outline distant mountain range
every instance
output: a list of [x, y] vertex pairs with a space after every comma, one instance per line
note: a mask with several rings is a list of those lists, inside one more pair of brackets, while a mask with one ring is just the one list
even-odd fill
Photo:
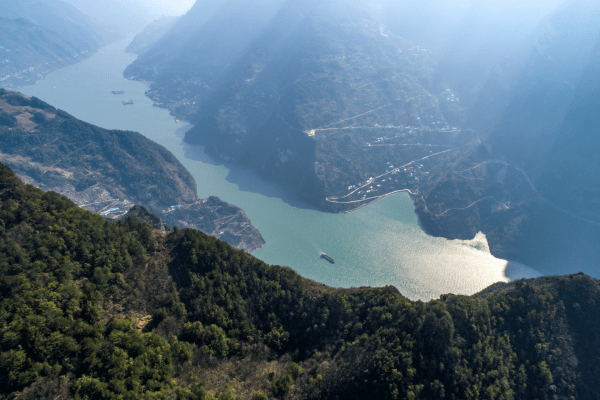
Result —
[[51, 71], [76, 62], [86, 57], [90, 52], [75, 45], [60, 35], [22, 18], [14, 19], [0, 18], [0, 86], [10, 88], [21, 85], [34, 83], [46, 74]]
[[531, 51], [522, 57], [513, 76], [500, 69], [491, 75], [481, 92], [475, 106], [470, 109], [467, 122], [480, 136], [484, 144], [442, 170], [422, 188], [416, 200], [418, 213], [434, 233], [449, 237], [467, 237], [482, 229], [491, 239], [492, 252], [501, 257], [518, 258], [526, 263], [543, 265], [548, 273], [559, 273], [561, 265], [576, 264], [595, 275], [600, 257], [600, 169], [598, 126], [600, 122], [597, 110], [600, 105], [600, 11], [593, 2], [585, 0], [569, 3], [547, 18], [532, 35]]
[[157, 17], [151, 15], [152, 9], [148, 6], [148, 2], [123, 0], [118, 1], [114, 0], [63, 0], [89, 17], [94, 23], [115, 34], [120, 36], [138, 33], [149, 23]]
[[82, 49], [91, 51], [101, 45], [105, 42], [109, 33], [96, 26], [89, 17], [81, 12], [73, 6], [61, 0], [21, 0], [17, 1], [9, 0], [0, 0], [0, 17], [12, 19], [23, 18], [35, 24], [60, 35]]
[[11, 88], [34, 83], [53, 70], [79, 61], [89, 56], [101, 46], [118, 37], [118, 35], [96, 24], [74, 7], [60, 0], [0, 0], [0, 87]]
[[54, 70], [77, 62], [93, 54], [97, 49], [106, 44], [141, 31], [152, 21], [162, 16], [167, 19], [158, 21], [150, 26], [146, 32], [146, 36], [142, 35], [138, 38], [138, 51], [149, 44], [149, 39], [163, 33], [162, 25], [171, 17], [165, 17], [166, 13], [176, 11], [159, 7], [151, 1], [77, 0], [0, 0], [0, 87], [11, 89], [24, 85], [35, 83]]
[[[527, 262], [554, 272], [570, 260], [590, 267], [600, 259], [596, 246], [587, 246], [598, 238], [598, 158], [593, 155], [596, 141], [592, 133], [596, 68], [595, 47], [600, 19], [590, 0], [571, 1], [541, 22], [500, 66], [481, 63], [486, 70], [463, 74], [457, 61], [447, 73], [439, 70], [435, 53], [399, 37], [370, 13], [372, 7], [360, 1], [307, 1], [259, 2], [252, 13], [240, 2], [198, 3], [125, 71], [125, 77], [153, 81], [148, 94], [158, 105], [195, 124], [184, 140], [206, 146], [208, 152], [223, 159], [251, 166], [265, 176], [284, 183], [297, 190], [299, 197], [329, 211], [349, 211], [401, 189], [410, 191], [423, 225], [430, 233], [451, 238], [472, 238], [479, 230], [487, 234], [493, 255]], [[490, 50], [494, 60], [500, 60], [500, 50]], [[277, 12], [261, 13], [263, 7], [271, 10], [277, 5]], [[244, 24], [246, 13], [255, 24]]]
[[140, 54], [144, 53], [168, 31], [180, 17], [163, 17], [148, 24], [141, 33], [138, 33], [126, 49], [127, 52], [132, 53]]
[[0, 89], [0, 162], [10, 166], [26, 182], [46, 190], [64, 194], [80, 206], [109, 218], [120, 217], [135, 204], [144, 206], [172, 226], [192, 227], [221, 238], [234, 246], [251, 251], [264, 245], [264, 240], [242, 210], [215, 197], [198, 199], [196, 184], [192, 176], [168, 150], [135, 132], [107, 130], [78, 120], [63, 111], [58, 110], [36, 98], [29, 98], [20, 94]]

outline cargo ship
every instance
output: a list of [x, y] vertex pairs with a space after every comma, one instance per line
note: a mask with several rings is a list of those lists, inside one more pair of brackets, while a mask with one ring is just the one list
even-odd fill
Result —
[[129, 101], [122, 101], [122, 104], [125, 105], [129, 105], [133, 104], [133, 101], [131, 100], [127, 100]]
[[117, 91], [112, 91], [111, 93], [116, 95], [119, 94], [124, 94], [125, 92], [121, 90]]
[[330, 263], [334, 264], [335, 262], [335, 260], [331, 257], [325, 254], [326, 253], [321, 253], [321, 258], [323, 258], [330, 262]]

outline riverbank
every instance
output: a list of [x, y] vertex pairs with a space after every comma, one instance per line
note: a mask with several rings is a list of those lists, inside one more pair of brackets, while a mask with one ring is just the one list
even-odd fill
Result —
[[[56, 71], [37, 85], [21, 88], [24, 93], [36, 96], [86, 121], [106, 128], [136, 131], [167, 148], [193, 176], [198, 186], [198, 197], [205, 198], [214, 195], [229, 203], [241, 208], [265, 239], [266, 245], [251, 254], [270, 264], [289, 266], [304, 277], [335, 287], [349, 287], [393, 285], [404, 295], [411, 299], [429, 300], [445, 293], [472, 294], [498, 281], [508, 281], [509, 262], [491, 256], [481, 237], [474, 241], [449, 240], [430, 236], [421, 229], [412, 201], [407, 193], [396, 193], [349, 214], [332, 214], [319, 211], [309, 204], [299, 201], [294, 193], [281, 185], [266, 180], [250, 169], [230, 164], [207, 155], [201, 146], [193, 146], [181, 141], [190, 125], [175, 122], [167, 110], [152, 106], [153, 102], [143, 94], [149, 88], [146, 83], [126, 80], [122, 75], [124, 69], [137, 56], [123, 52], [128, 43], [124, 41], [104, 48], [82, 63]], [[110, 90], [123, 90], [135, 103], [126, 107], [120, 103], [121, 99]], [[337, 260], [334, 266], [319, 257], [322, 251]], [[527, 269], [509, 277], [514, 280], [535, 272]]]

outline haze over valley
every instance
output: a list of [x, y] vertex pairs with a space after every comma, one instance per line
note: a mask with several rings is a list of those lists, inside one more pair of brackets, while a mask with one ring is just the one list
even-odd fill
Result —
[[[427, 232], [449, 238], [471, 239], [479, 231], [486, 233], [493, 255], [558, 272], [561, 265], [574, 257], [584, 264], [597, 259], [596, 246], [587, 245], [599, 238], [596, 188], [582, 176], [593, 177], [598, 162], [594, 159], [575, 172], [583, 179], [576, 188], [566, 168], [556, 166], [559, 159], [572, 160], [561, 154], [560, 131], [568, 128], [567, 109], [581, 110], [577, 86], [595, 67], [598, 16], [590, 1], [528, 3], [508, 2], [506, 6], [444, 3], [435, 10], [449, 10], [438, 30], [410, 29], [400, 23], [409, 11], [429, 27], [434, 19], [423, 11], [426, 6], [345, 2], [342, 8], [335, 2], [263, 2], [250, 6], [244, 3], [197, 3], [177, 24], [124, 71], [127, 77], [153, 82], [148, 93], [157, 106], [168, 108], [173, 115], [196, 125], [185, 136], [188, 143], [205, 145], [209, 154], [256, 169], [263, 176], [294, 188], [299, 198], [324, 210], [336, 212], [352, 210], [397, 191], [409, 191]], [[569, 142], [572, 154], [580, 153], [592, 137]], [[562, 170], [569, 183], [557, 184], [552, 171]], [[578, 248], [566, 257], [561, 242]], [[463, 43], [469, 28], [478, 39]], [[565, 222], [574, 227], [569, 233], [557, 228]], [[489, 19], [504, 35], [481, 22]], [[591, 107], [582, 121], [593, 118]], [[586, 90], [595, 82], [579, 84]], [[392, 28], [412, 39], [400, 37]], [[585, 23], [575, 16], [585, 14]], [[537, 103], [535, 113], [528, 105]]]
[[599, 316], [600, 260], [600, 10], [593, 0], [501, 1], [457, 0], [195, 0], [0, 0], [0, 399], [61, 398], [268, 399], [386, 398], [395, 399], [595, 399], [600, 378]]

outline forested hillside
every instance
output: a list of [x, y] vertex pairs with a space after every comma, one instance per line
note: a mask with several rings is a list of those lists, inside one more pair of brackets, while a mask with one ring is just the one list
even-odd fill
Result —
[[427, 303], [409, 301], [393, 288], [335, 289], [304, 279], [287, 268], [267, 265], [248, 254], [203, 233], [188, 229], [160, 233], [132, 218], [115, 225], [76, 206], [67, 198], [22, 184], [10, 169], [0, 164], [0, 399], [74, 399], [213, 399], [315, 398], [462, 399], [596, 399], [600, 373], [600, 333], [599, 282], [582, 274], [498, 284], [473, 297], [448, 295]]
[[25, 181], [38, 187], [66, 195], [80, 206], [109, 218], [121, 216], [135, 203], [145, 206], [170, 224], [200, 229], [209, 234], [218, 235], [236, 247], [251, 251], [262, 246], [265, 241], [242, 210], [215, 197], [202, 200], [198, 199], [196, 181], [171, 152], [136, 132], [104, 129], [84, 122], [34, 97], [30, 98], [21, 94], [0, 89], [0, 161], [10, 166]]

